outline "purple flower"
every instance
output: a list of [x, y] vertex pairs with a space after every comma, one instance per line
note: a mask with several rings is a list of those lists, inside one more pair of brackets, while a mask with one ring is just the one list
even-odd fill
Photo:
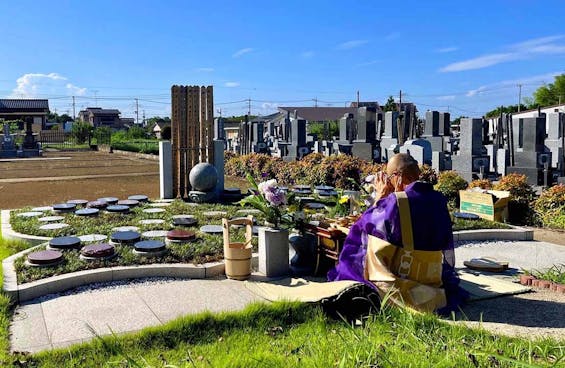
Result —
[[280, 206], [286, 203], [286, 197], [284, 192], [277, 188], [272, 188], [274, 189], [265, 192], [264, 194], [265, 198], [271, 205], [276, 206]]

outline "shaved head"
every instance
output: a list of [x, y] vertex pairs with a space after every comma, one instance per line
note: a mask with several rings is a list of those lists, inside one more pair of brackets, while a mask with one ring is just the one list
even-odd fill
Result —
[[406, 184], [418, 180], [420, 175], [420, 170], [417, 161], [413, 157], [408, 154], [404, 153], [400, 153], [393, 156], [388, 162], [386, 171], [389, 176], [395, 173], [400, 174]]

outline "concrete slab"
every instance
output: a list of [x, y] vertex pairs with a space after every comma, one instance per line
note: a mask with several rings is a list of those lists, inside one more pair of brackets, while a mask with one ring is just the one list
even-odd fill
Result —
[[513, 242], [505, 241], [490, 241], [488, 242], [475, 242], [468, 244], [462, 243], [455, 249], [456, 263], [456, 267], [463, 267], [463, 261], [481, 257], [492, 257], [498, 260], [504, 261], [508, 261], [511, 268], [522, 269], [546, 269], [557, 263], [562, 263], [565, 258], [565, 246], [557, 245], [545, 242], [529, 241], [517, 241]]
[[45, 348], [51, 348], [51, 343], [46, 326], [42, 309], [41, 303], [36, 302], [18, 306], [15, 310], [10, 327], [11, 351], [39, 351]]
[[106, 288], [94, 291], [62, 296], [47, 300], [42, 302], [45, 324], [52, 344], [81, 339], [88, 339], [93, 337], [93, 333], [90, 328], [102, 335], [138, 330], [144, 327], [161, 324], [158, 319], [138, 295], [132, 287], [121, 287], [117, 288]]
[[188, 314], [198, 313], [204, 311], [210, 311], [214, 312], [239, 310], [243, 308], [251, 302], [260, 298], [245, 292], [243, 283], [235, 283], [230, 280], [183, 280], [161, 284], [143, 285], [135, 288], [138, 294], [158, 317], [163, 322]]

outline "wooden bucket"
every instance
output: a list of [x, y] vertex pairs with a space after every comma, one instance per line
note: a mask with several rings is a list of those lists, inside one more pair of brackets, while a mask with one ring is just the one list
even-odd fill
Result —
[[[253, 220], [250, 215], [246, 218], [238, 219], [234, 220], [222, 219], [223, 226], [224, 244], [225, 273], [228, 278], [238, 280], [245, 280], [249, 278], [251, 274], [252, 250], [252, 243], [251, 245]], [[231, 225], [246, 225], [246, 242], [230, 242], [229, 237], [229, 232]]]

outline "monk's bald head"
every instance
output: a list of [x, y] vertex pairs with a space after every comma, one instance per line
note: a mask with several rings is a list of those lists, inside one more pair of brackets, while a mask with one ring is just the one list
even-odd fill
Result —
[[419, 179], [420, 171], [417, 161], [413, 157], [408, 154], [404, 153], [400, 153], [393, 156], [388, 162], [386, 171], [389, 176], [395, 173], [400, 174], [406, 182], [411, 182], [415, 181]]

